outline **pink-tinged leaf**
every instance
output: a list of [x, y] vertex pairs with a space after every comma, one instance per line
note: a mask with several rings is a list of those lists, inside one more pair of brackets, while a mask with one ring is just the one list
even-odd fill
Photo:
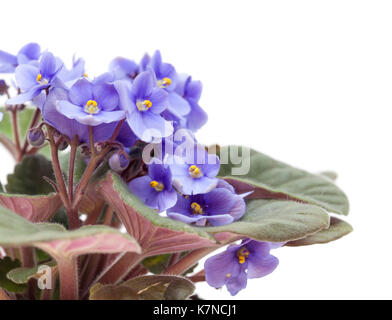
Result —
[[141, 253], [141, 248], [133, 238], [127, 234], [122, 234], [119, 230], [101, 225], [87, 226], [71, 231], [69, 231], [60, 225], [48, 223], [32, 223], [20, 216], [3, 207], [0, 207], [0, 246], [7, 248], [11, 247], [34, 246], [46, 251], [56, 259], [60, 277], [60, 295], [62, 299], [78, 299], [78, 280], [77, 256], [90, 253], [103, 253], [132, 252], [136, 254]]
[[179, 252], [205, 247], [215, 246], [216, 242], [205, 230], [177, 221], [161, 216], [153, 210], [142, 203], [130, 192], [125, 184], [117, 174], [109, 172], [106, 178], [100, 184], [100, 193], [115, 211], [128, 231], [138, 242], [141, 246], [144, 257], [166, 253]]
[[[101, 233], [88, 236], [81, 236], [80, 238], [72, 239], [65, 239], [34, 243], [35, 246], [47, 252], [52, 256], [61, 259], [74, 258], [80, 255], [86, 254], [99, 253], [137, 252], [135, 253], [140, 253], [140, 248], [136, 242], [124, 235], [119, 233]], [[86, 229], [84, 227], [80, 230]]]
[[20, 195], [14, 194], [0, 193], [0, 205], [16, 213], [26, 219], [32, 222], [45, 222], [49, 221], [52, 217], [60, 208], [62, 204], [60, 197], [56, 194], [42, 195], [38, 196]]

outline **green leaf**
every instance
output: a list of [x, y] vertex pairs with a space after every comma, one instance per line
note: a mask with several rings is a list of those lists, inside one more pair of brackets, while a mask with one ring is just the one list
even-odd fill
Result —
[[[196, 234], [200, 237], [205, 237], [209, 234], [214, 235], [218, 233], [227, 232], [238, 235], [253, 238], [260, 241], [283, 242], [299, 239], [315, 233], [329, 226], [329, 217], [325, 210], [315, 205], [284, 200], [251, 200], [247, 202], [247, 210], [244, 216], [238, 221], [231, 224], [219, 227], [197, 227], [164, 217], [159, 216], [155, 211], [146, 206], [130, 192], [125, 184], [117, 174], [109, 173], [106, 179], [101, 182], [101, 194], [119, 215], [128, 232], [136, 238], [146, 253], [150, 250], [148, 246], [160, 247], [162, 249], [157, 254], [175, 252], [174, 248], [178, 248], [182, 241], [179, 235], [174, 236], [173, 231], [183, 231], [183, 237], [187, 234]], [[167, 238], [164, 243], [161, 237], [155, 240], [149, 234], [159, 235], [166, 232]], [[156, 227], [166, 229], [159, 232], [155, 232]], [[195, 238], [192, 243], [198, 245]], [[179, 251], [184, 251], [191, 248], [187, 248]], [[147, 241], [142, 237], [146, 237]]]
[[22, 284], [18, 284], [12, 281], [6, 277], [7, 273], [12, 270], [20, 267], [20, 262], [17, 260], [13, 260], [9, 257], [4, 257], [6, 258], [0, 259], [0, 287], [1, 287], [8, 291], [13, 292], [22, 292], [26, 290], [27, 286]]
[[152, 256], [147, 258], [142, 261], [143, 266], [148, 269], [148, 271], [152, 272], [154, 274], [159, 274], [164, 271], [167, 267], [167, 265], [171, 255], [169, 254], [162, 254], [164, 255], [160, 255]]
[[[172, 255], [170, 254], [162, 254], [164, 255], [160, 255], [152, 256], [147, 258], [142, 261], [143, 266], [149, 271], [154, 274], [161, 274], [168, 266], [169, 261]], [[191, 273], [192, 273], [197, 266], [199, 264], [195, 264], [181, 275], [185, 275]], [[190, 252], [188, 251], [187, 251], [180, 253], [179, 258], [181, 258]]]
[[[76, 155], [74, 165], [74, 183], [75, 185], [79, 182], [82, 177], [87, 165], [82, 156], [79, 149], [76, 153]], [[69, 151], [64, 151], [59, 154], [60, 165], [64, 175], [68, 180], [69, 167], [69, 163], [70, 153]]]
[[[23, 284], [27, 283], [30, 279], [40, 275], [38, 271], [40, 266], [36, 266], [32, 268], [26, 268], [22, 267], [16, 268], [12, 270], [7, 273], [7, 278], [17, 284]], [[56, 265], [54, 261], [52, 261], [44, 265], [51, 267], [52, 267]]]
[[324, 172], [320, 172], [320, 175], [325, 177], [333, 181], [336, 181], [338, 177], [338, 174], [336, 172], [330, 171], [322, 171]]
[[[86, 226], [76, 230], [69, 231], [60, 225], [48, 223], [31, 223], [18, 215], [4, 208], [0, 207], [0, 246], [5, 247], [34, 246], [46, 251], [53, 256], [61, 256], [64, 258], [90, 253], [111, 253], [121, 251], [126, 251], [139, 252], [140, 248], [133, 238], [126, 234], [122, 234], [119, 230], [101, 225]], [[75, 243], [72, 243], [73, 240], [79, 240]]]
[[348, 234], [353, 231], [352, 226], [346, 222], [339, 219], [335, 217], [331, 217], [330, 222], [330, 227], [315, 234], [305, 238], [287, 243], [286, 246], [304, 246], [308, 245], [317, 244], [327, 243], [338, 239]]
[[55, 180], [51, 163], [51, 162], [41, 155], [33, 155], [24, 157], [21, 163], [20, 163], [15, 166], [14, 173], [7, 176], [8, 184], [5, 186], [8, 193], [20, 194], [35, 195], [49, 194], [49, 193], [53, 192], [53, 187], [42, 178], [45, 176], [53, 180]]
[[[297, 200], [319, 206], [331, 212], [347, 215], [350, 207], [346, 196], [331, 180], [320, 175], [315, 175], [273, 159], [263, 154], [251, 149], [244, 147], [239, 147], [243, 154], [242, 165], [233, 164], [237, 161], [230, 162], [231, 156], [228, 156], [231, 152], [235, 154], [236, 146], [220, 147], [221, 166], [219, 177], [226, 179], [235, 187], [237, 192], [255, 191], [247, 198], [265, 198]], [[249, 167], [249, 172], [239, 169]], [[240, 171], [245, 174], [236, 175]]]
[[315, 233], [329, 226], [329, 215], [321, 208], [314, 205], [283, 200], [251, 200], [247, 202], [247, 210], [244, 216], [238, 221], [231, 224], [217, 227], [203, 227], [202, 229], [211, 233], [229, 232], [246, 236], [260, 241], [279, 242], [284, 242], [299, 239]]
[[109, 285], [105, 286], [99, 285], [93, 287], [90, 291], [90, 300], [185, 300], [194, 292], [195, 288], [194, 284], [190, 281], [182, 277], [162, 275], [155, 275], [151, 276], [146, 276], [136, 277], [129, 280], [118, 286]]
[[[24, 110], [18, 111], [18, 122], [19, 132], [21, 140], [25, 138], [30, 125], [32, 119], [36, 109], [34, 108], [30, 108], [26, 107]], [[12, 125], [11, 112], [5, 110], [5, 108], [0, 108], [0, 112], [3, 112], [4, 116], [0, 124], [0, 133], [7, 137], [13, 141], [13, 134]]]

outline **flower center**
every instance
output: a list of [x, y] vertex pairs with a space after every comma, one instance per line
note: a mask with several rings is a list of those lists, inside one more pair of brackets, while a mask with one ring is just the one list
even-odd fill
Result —
[[202, 215], [204, 213], [202, 208], [198, 203], [194, 202], [191, 205], [192, 212], [193, 214], [197, 214]]
[[158, 192], [159, 192], [163, 191], [164, 187], [164, 185], [163, 184], [158, 182], [154, 180], [150, 182], [150, 187], [154, 189]]
[[237, 251], [237, 255], [239, 263], [241, 264], [245, 263], [245, 262], [248, 257], [250, 253], [248, 249], [246, 247], [242, 247]]
[[138, 100], [136, 103], [136, 105], [139, 111], [146, 111], [150, 108], [152, 107], [152, 102], [149, 100], [143, 100], [145, 101]]
[[100, 110], [96, 101], [94, 100], [88, 100], [85, 106], [84, 111], [87, 113], [91, 115], [93, 114], [97, 114]]
[[188, 170], [189, 170], [189, 173], [192, 178], [199, 178], [203, 176], [203, 174], [200, 168], [195, 165], [191, 165]]
[[157, 83], [158, 87], [163, 88], [167, 88], [165, 87], [171, 86], [169, 85], [173, 82], [172, 81], [170, 78], [166, 77], [162, 79], [157, 81]]
[[42, 84], [46, 84], [50, 81], [46, 80], [48, 79], [42, 78], [42, 74], [40, 74], [42, 73], [38, 74], [36, 79], [38, 83]]

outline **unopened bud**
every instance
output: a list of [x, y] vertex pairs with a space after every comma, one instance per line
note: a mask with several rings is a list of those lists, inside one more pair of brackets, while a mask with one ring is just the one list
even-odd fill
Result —
[[58, 150], [63, 151], [61, 150], [65, 150], [68, 146], [68, 144], [66, 140], [64, 140], [66, 139], [62, 140], [58, 146]]
[[109, 165], [111, 169], [117, 172], [121, 172], [125, 170], [128, 166], [130, 161], [129, 162], [129, 158], [125, 153], [121, 152], [117, 152], [112, 155], [109, 160]]
[[27, 137], [29, 144], [33, 146], [34, 147], [39, 147], [43, 145], [45, 141], [45, 135], [42, 129], [38, 127], [37, 128], [33, 128], [28, 131]]

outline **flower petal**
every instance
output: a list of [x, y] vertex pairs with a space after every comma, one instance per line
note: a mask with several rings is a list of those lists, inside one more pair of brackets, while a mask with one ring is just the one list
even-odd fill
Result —
[[152, 91], [150, 99], [152, 103], [152, 106], [149, 111], [158, 114], [162, 113], [163, 111], [167, 109], [169, 103], [168, 96], [167, 92], [161, 88], [155, 87]]
[[104, 110], [109, 111], [113, 110], [118, 106], [119, 102], [119, 97], [115, 88], [113, 85], [106, 83], [102, 83], [95, 85], [93, 88], [93, 95], [95, 99], [98, 103], [99, 107], [102, 107]]
[[86, 79], [80, 79], [72, 86], [69, 92], [69, 98], [72, 103], [79, 106], [84, 106], [87, 102], [88, 100], [93, 99], [93, 84], [89, 81]]
[[226, 284], [226, 286], [228, 290], [232, 296], [236, 295], [236, 294], [247, 286], [247, 275], [245, 271], [245, 267], [246, 266], [242, 265], [238, 268], [240, 269], [237, 276], [234, 276], [230, 277]]
[[132, 85], [132, 92], [134, 96], [138, 99], [145, 99], [149, 98], [152, 92], [154, 85], [153, 81], [153, 77], [150, 72], [146, 71], [141, 73], [135, 78], [135, 79]]
[[40, 85], [37, 81], [37, 77], [39, 73], [39, 69], [36, 67], [32, 65], [26, 64], [18, 66], [15, 70], [16, 85], [23, 91], [26, 91], [30, 89], [35, 86]]
[[39, 66], [40, 66], [40, 70], [43, 78], [51, 78], [58, 70], [58, 66], [57, 61], [53, 54], [49, 52], [44, 52], [42, 55]]
[[178, 117], [182, 117], [186, 115], [191, 112], [191, 107], [189, 103], [183, 98], [181, 96], [174, 92], [170, 92], [168, 97], [169, 101], [169, 104], [167, 109], [176, 116]]
[[275, 256], [269, 255], [265, 257], [261, 253], [257, 252], [255, 253], [251, 253], [248, 259], [248, 278], [259, 278], [267, 275], [271, 273], [275, 270], [279, 263], [279, 261]]
[[21, 48], [17, 56], [18, 64], [25, 64], [31, 61], [32, 60], [38, 60], [40, 56], [41, 52], [41, 50], [40, 46], [36, 43], [30, 43]]
[[11, 54], [4, 51], [0, 50], [0, 73], [10, 73], [14, 72], [15, 69], [18, 64], [17, 59], [17, 57]]
[[204, 265], [206, 281], [211, 287], [219, 288], [225, 285], [229, 278], [235, 276], [235, 274], [238, 269], [238, 262], [234, 253], [227, 250], [211, 257], [206, 260]]
[[35, 97], [39, 95], [44, 88], [48, 86], [46, 85], [39, 85], [35, 87], [34, 87], [27, 91], [23, 93], [19, 94], [19, 95], [7, 100], [6, 103], [8, 105], [15, 105], [24, 103], [31, 100]]

